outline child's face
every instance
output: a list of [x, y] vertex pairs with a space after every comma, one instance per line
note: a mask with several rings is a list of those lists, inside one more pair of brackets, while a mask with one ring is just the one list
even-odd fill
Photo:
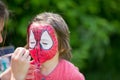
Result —
[[32, 57], [38, 65], [40, 65], [44, 62], [54, 57], [58, 50], [58, 44], [57, 35], [56, 37], [55, 31], [51, 25], [46, 24], [33, 23], [29, 26], [28, 33], [29, 37], [28, 35], [29, 42], [28, 40], [29, 44], [29, 47], [30, 53]]

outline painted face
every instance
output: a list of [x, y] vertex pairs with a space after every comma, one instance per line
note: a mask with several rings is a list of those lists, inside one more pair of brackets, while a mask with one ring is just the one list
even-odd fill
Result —
[[28, 30], [29, 48], [30, 54], [34, 60], [36, 64], [37, 63], [39, 65], [40, 65], [46, 61], [54, 57], [58, 50], [58, 42], [57, 37], [55, 33], [55, 31], [51, 25], [45, 24], [32, 23], [29, 27]]

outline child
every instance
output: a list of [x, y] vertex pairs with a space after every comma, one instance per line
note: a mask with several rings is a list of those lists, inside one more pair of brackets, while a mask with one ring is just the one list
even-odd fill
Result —
[[[33, 68], [29, 69], [28, 74], [26, 78], [26, 79], [30, 80], [85, 80], [85, 79], [82, 73], [80, 73], [76, 67], [71, 63], [67, 60], [70, 60], [71, 56], [71, 48], [69, 44], [69, 33], [70, 33], [67, 25], [61, 16], [57, 14], [53, 13], [46, 12], [44, 13], [38, 14], [33, 20], [28, 27], [28, 45], [30, 53], [30, 54], [33, 59], [31, 63], [33, 66], [34, 64], [34, 70]], [[33, 76], [32, 79], [29, 78], [29, 76]]]
[[[18, 77], [21, 78], [22, 75], [22, 79], [19, 80], [23, 80], [23, 78], [26, 80], [85, 80], [84, 76], [83, 74], [79, 72], [78, 68], [77, 68], [71, 63], [67, 60], [70, 60], [71, 56], [71, 48], [69, 44], [69, 33], [70, 33], [67, 25], [61, 16], [57, 14], [53, 13], [46, 12], [44, 13], [38, 14], [31, 22], [28, 27], [27, 31], [28, 35], [28, 44], [29, 52], [32, 58], [31, 64], [29, 70], [28, 67], [29, 64], [26, 64], [27, 67], [23, 66], [25, 67], [24, 70], [22, 68], [17, 70], [17, 66], [18, 67], [22, 66], [17, 63], [15, 63], [19, 65], [13, 66], [16, 64], [11, 64], [11, 69], [12, 75], [11, 80], [18, 80]], [[25, 73], [18, 76], [18, 74], [24, 72], [25, 71]], [[26, 70], [28, 70], [27, 74], [26, 75]], [[12, 59], [14, 60], [14, 56]], [[16, 55], [16, 53], [13, 54]], [[28, 56], [27, 54], [26, 58]], [[21, 55], [23, 55], [22, 53]], [[15, 68], [16, 70], [14, 70]], [[17, 78], [16, 77], [17, 74]], [[29, 62], [29, 59], [28, 60]], [[16, 72], [18, 73], [15, 73]], [[27, 77], [24, 77], [25, 76]]]

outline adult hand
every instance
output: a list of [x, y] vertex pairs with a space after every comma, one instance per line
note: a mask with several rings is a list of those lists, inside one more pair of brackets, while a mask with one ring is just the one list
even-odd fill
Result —
[[11, 62], [11, 71], [13, 76], [15, 80], [24, 80], [28, 71], [30, 64], [30, 60], [31, 58], [29, 54], [29, 51], [24, 48], [20, 47], [16, 49], [12, 55]]
[[31, 64], [26, 77], [25, 80], [35, 80], [35, 76], [34, 73], [36, 69], [36, 66]]
[[40, 69], [38, 69], [36, 65], [32, 65], [31, 63], [29, 70], [25, 79], [26, 80], [40, 80], [42, 76], [40, 74]]

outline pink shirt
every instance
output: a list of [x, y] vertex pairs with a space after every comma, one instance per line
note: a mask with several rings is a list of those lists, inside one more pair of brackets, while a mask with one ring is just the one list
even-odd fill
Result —
[[41, 74], [37, 74], [36, 79], [34, 80], [85, 80], [84, 75], [83, 74], [79, 72], [78, 68], [76, 67], [71, 63], [66, 60], [62, 59], [61, 59], [59, 63], [56, 67], [49, 75], [45, 76]]

